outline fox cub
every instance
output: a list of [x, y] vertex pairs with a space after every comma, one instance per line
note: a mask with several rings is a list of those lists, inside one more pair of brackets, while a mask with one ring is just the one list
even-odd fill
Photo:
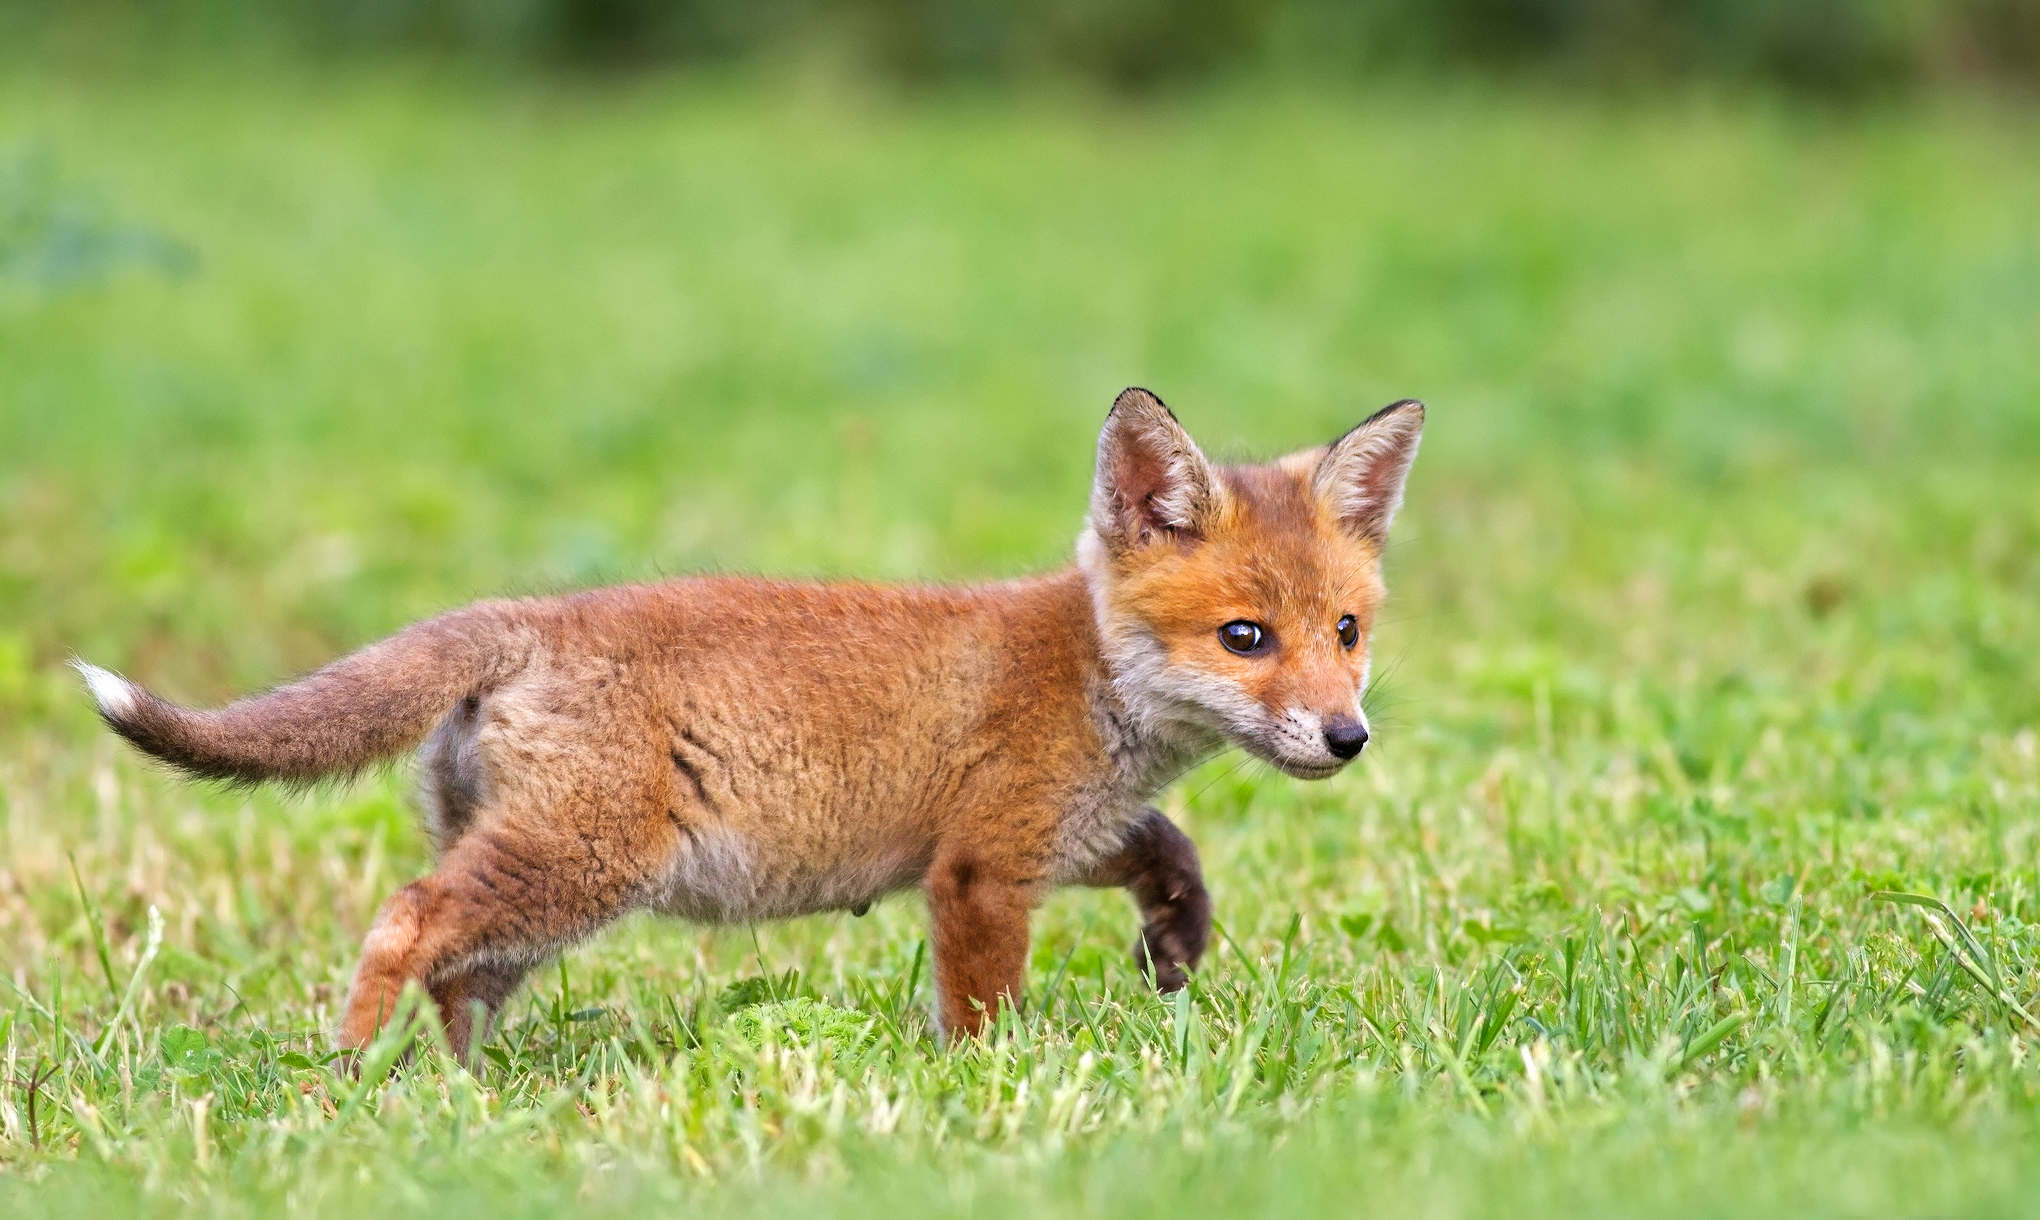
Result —
[[439, 866], [386, 901], [366, 937], [339, 1038], [346, 1048], [365, 1045], [411, 981], [428, 990], [460, 1055], [533, 966], [635, 908], [724, 923], [865, 907], [887, 893], [919, 885], [930, 908], [940, 1026], [952, 1037], [981, 1033], [999, 1005], [1022, 996], [1031, 911], [1054, 885], [1126, 887], [1141, 908], [1136, 960], [1159, 989], [1180, 988], [1206, 946], [1211, 908], [1194, 845], [1148, 800], [1174, 777], [1231, 744], [1301, 779], [1332, 776], [1367, 744], [1368, 637], [1384, 593], [1378, 563], [1419, 441], [1425, 409], [1413, 400], [1386, 407], [1330, 445], [1261, 465], [1214, 467], [1155, 395], [1130, 388], [1115, 401], [1099, 439], [1094, 489], [1072, 570], [969, 588], [815, 585], [718, 576], [474, 605], [412, 626], [294, 683], [211, 712], [182, 709], [107, 671], [79, 663], [106, 724], [138, 748], [195, 776], [246, 782], [343, 774], [422, 744], [423, 803]]

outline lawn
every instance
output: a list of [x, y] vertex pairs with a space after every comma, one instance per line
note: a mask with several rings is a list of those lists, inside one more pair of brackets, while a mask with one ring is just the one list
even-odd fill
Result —
[[[300, 73], [223, 64], [203, 74], [0, 77], [0, 1210], [15, 1214], [583, 1215], [1277, 1215], [1996, 1214], [2040, 1210], [2040, 195], [2040, 115], [2007, 102], [1945, 101], [1842, 113], [1723, 98], [1586, 100], [1441, 87], [1342, 95], [1234, 91], [1125, 104], [1047, 92], [903, 99], [800, 78], [518, 85], [367, 68]], [[945, 1051], [931, 1039], [921, 903], [752, 928], [632, 921], [534, 976], [473, 1074], [386, 1038], [357, 1084], [321, 1066], [358, 943], [379, 900], [429, 865], [403, 768], [303, 793], [192, 787], [141, 763], [98, 727], [64, 662], [74, 651], [192, 702], [228, 699], [465, 599], [717, 568], [895, 579], [983, 579], [1062, 564], [1082, 516], [1097, 425], [1124, 384], [1154, 386], [1211, 450], [1263, 454], [1322, 442], [1391, 398], [1423, 396], [1432, 422], [1393, 550], [1364, 763], [1316, 786], [1221, 758], [1161, 798], [1202, 848], [1224, 935], [1188, 993], [1146, 995], [1125, 953], [1136, 923], [1123, 896], [1070, 891], [1040, 911], [1025, 1013], [985, 1044]]]

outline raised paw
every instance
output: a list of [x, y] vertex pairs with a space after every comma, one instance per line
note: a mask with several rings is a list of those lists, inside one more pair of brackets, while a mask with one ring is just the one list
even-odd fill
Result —
[[1208, 940], [1211, 918], [1210, 897], [1200, 881], [1192, 883], [1146, 912], [1150, 917], [1132, 948], [1136, 966], [1160, 992], [1170, 993], [1187, 986], [1188, 974], [1200, 961]]

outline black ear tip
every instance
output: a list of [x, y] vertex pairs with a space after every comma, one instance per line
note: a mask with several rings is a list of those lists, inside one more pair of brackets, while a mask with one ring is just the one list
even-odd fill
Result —
[[1151, 406], [1173, 415], [1159, 396], [1144, 387], [1136, 386], [1129, 386], [1116, 397], [1111, 411]]
[[1420, 427], [1426, 418], [1426, 407], [1420, 400], [1413, 398], [1404, 398], [1396, 401], [1376, 411], [1354, 427], [1348, 435], [1365, 430], [1376, 424], [1397, 416], [1406, 416]]

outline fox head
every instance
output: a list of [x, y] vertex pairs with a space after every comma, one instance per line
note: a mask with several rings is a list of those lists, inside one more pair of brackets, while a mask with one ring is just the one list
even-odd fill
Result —
[[1119, 395], [1101, 433], [1088, 525], [1078, 542], [1079, 561], [1089, 580], [1108, 664], [1122, 705], [1151, 733], [1221, 737], [1298, 778], [1327, 778], [1358, 756], [1370, 733], [1359, 699], [1368, 682], [1370, 633], [1384, 593], [1379, 562], [1420, 438], [1425, 408], [1413, 399], [1387, 406], [1329, 445], [1260, 465], [1213, 467], [1158, 397], [1135, 387]]

